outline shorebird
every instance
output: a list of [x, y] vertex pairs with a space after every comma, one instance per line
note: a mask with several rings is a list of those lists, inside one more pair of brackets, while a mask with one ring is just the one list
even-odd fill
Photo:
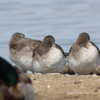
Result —
[[75, 73], [80, 74], [88, 74], [97, 68], [100, 63], [100, 57], [99, 59], [100, 53], [99, 49], [91, 40], [90, 42], [90, 37], [88, 33], [85, 32], [81, 33], [78, 37], [78, 38], [74, 44], [73, 42], [73, 44], [69, 51], [68, 60], [68, 64], [71, 70], [72, 69]]
[[22, 69], [12, 67], [12, 65], [11, 65], [4, 59], [0, 57], [0, 100], [34, 100], [34, 94], [32, 84], [30, 78], [26, 75], [25, 75], [23, 71], [20, 70]]
[[32, 57], [34, 50], [41, 42], [42, 41], [30, 39], [29, 38], [25, 38], [25, 35], [21, 33], [17, 32], [13, 34], [10, 41], [9, 46], [9, 56], [12, 61], [18, 66], [22, 68], [22, 70], [26, 72], [28, 70], [32, 71], [32, 67], [33, 57]]
[[34, 55], [33, 60], [33, 68], [34, 72], [39, 73], [57, 73], [61, 72], [64, 68], [66, 64], [66, 62], [64, 52], [62, 48], [58, 45], [55, 43], [55, 40], [53, 36], [49, 35], [47, 36], [43, 39], [43, 41], [36, 47], [33, 57]]

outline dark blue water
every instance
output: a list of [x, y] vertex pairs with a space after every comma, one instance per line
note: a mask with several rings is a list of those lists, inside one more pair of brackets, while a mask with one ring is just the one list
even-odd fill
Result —
[[100, 1], [98, 0], [27, 0], [22, 1], [20, 0], [3, 0], [1, 1], [0, 2], [0, 55], [10, 61], [8, 54], [8, 47], [9, 41], [11, 37], [14, 32], [20, 32], [26, 35], [26, 37], [32, 38], [34, 39], [38, 39], [42, 40], [46, 35], [51, 35], [55, 37], [56, 41], [56, 43], [60, 45], [66, 52], [68, 51], [72, 44], [76, 39], [81, 32], [87, 32], [90, 34], [91, 40], [92, 41], [100, 48]]

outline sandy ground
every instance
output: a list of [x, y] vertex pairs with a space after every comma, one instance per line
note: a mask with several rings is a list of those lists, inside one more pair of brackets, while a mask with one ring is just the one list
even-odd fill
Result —
[[39, 74], [27, 74], [31, 79], [33, 83], [33, 85], [35, 96], [35, 100], [100, 100], [100, 76], [94, 75], [96, 74], [92, 75], [66, 75], [58, 73], [45, 74], [41, 74], [37, 73]]

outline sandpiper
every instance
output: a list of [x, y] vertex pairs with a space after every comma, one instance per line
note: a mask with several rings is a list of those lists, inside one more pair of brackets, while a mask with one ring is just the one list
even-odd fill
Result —
[[74, 42], [71, 48], [70, 47], [68, 58], [68, 62], [70, 69], [72, 69], [75, 73], [80, 74], [88, 74], [97, 68], [100, 63], [100, 57], [99, 59], [100, 53], [99, 48], [92, 42], [90, 41], [90, 37], [88, 33], [85, 32], [81, 33], [78, 37], [78, 38], [75, 43]]
[[20, 70], [22, 69], [16, 68], [15, 68], [11, 65], [4, 59], [0, 57], [0, 100], [34, 100], [34, 94], [32, 84], [30, 78], [25, 74], [24, 73], [24, 72]]
[[32, 71], [32, 64], [33, 60], [32, 56], [35, 48], [42, 42], [38, 40], [28, 39], [30, 38], [25, 38], [25, 35], [21, 33], [17, 32], [13, 34], [9, 44], [9, 56], [12, 61], [18, 66], [22, 68], [23, 71], [27, 71], [28, 70]]
[[55, 43], [55, 40], [53, 36], [49, 35], [47, 36], [46, 36], [40, 44], [36, 47], [33, 57], [33, 68], [34, 72], [39, 73], [57, 73], [61, 72], [64, 68], [66, 64], [66, 62], [64, 52], [62, 48], [58, 45]]

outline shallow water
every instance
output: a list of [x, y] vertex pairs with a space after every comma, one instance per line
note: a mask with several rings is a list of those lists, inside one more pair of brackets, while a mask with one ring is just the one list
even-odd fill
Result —
[[0, 55], [10, 61], [8, 54], [8, 47], [9, 41], [11, 37], [14, 32], [20, 32], [25, 34], [26, 36], [27, 37], [35, 39], [39, 39], [41, 40], [47, 35], [52, 35], [55, 37], [56, 41], [56, 43], [60, 45], [64, 50], [67, 53], [72, 44], [76, 39], [81, 32], [87, 32], [90, 34], [92, 42], [93, 41], [99, 48], [100, 46], [100, 1], [98, 0], [41, 0], [43, 1], [37, 0], [27, 0], [22, 1], [20, 0], [2, 0], [4, 1], [0, 1]]

